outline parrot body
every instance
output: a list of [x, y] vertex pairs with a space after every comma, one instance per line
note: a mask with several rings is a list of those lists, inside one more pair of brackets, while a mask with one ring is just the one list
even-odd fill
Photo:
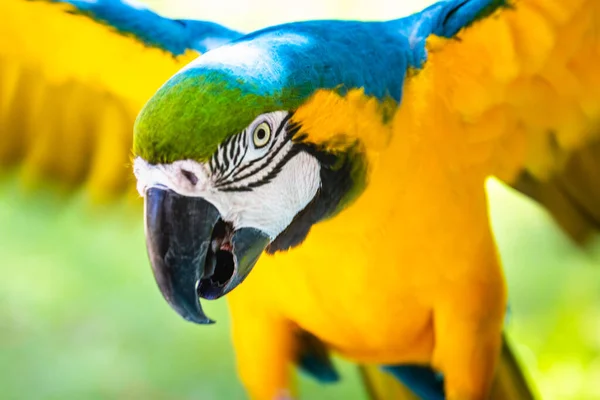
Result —
[[[598, 19], [600, 10], [596, 2], [565, 3], [560, 10], [561, 21], [547, 10], [537, 8], [548, 3], [520, 1], [515, 6], [466, 30], [460, 39], [438, 45], [439, 38], [432, 39], [427, 63], [406, 82], [400, 109], [390, 124], [383, 123], [374, 103], [361, 92], [352, 92], [343, 98], [332, 92], [319, 92], [293, 115], [314, 143], [324, 143], [342, 133], [344, 142], [357, 139], [364, 144], [370, 170], [364, 191], [352, 205], [334, 217], [314, 225], [302, 244], [290, 251], [262, 257], [243, 285], [229, 295], [234, 325], [234, 337], [242, 375], [258, 396], [267, 398], [274, 388], [284, 386], [285, 376], [260, 373], [277, 365], [284, 371], [288, 332], [294, 325], [313, 333], [338, 353], [358, 362], [383, 364], [431, 363], [447, 377], [448, 398], [481, 398], [490, 383], [498, 337], [506, 305], [505, 289], [487, 214], [484, 181], [490, 174], [512, 183], [523, 166], [542, 178], [551, 174], [556, 165], [552, 142], [557, 141], [558, 153], [566, 153], [591, 139], [598, 130], [600, 97], [600, 76], [593, 65], [600, 65]], [[281, 339], [267, 342], [271, 350], [256, 351], [267, 334]], [[559, 42], [568, 36], [570, 45]]]

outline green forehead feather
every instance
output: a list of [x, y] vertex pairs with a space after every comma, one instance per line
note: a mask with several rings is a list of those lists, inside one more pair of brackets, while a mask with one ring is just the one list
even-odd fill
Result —
[[203, 73], [191, 71], [177, 75], [167, 82], [147, 103], [139, 114], [134, 127], [134, 153], [151, 163], [170, 163], [177, 160], [189, 159], [204, 162], [216, 151], [218, 145], [234, 134], [239, 133], [259, 115], [268, 112], [290, 109], [299, 105], [299, 97], [289, 92], [269, 93], [261, 93], [259, 86], [241, 82], [222, 72], [212, 71]]

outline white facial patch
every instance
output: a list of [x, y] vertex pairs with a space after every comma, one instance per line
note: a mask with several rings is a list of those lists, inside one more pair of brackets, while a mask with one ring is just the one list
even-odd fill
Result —
[[[295, 216], [308, 205], [315, 196], [321, 184], [320, 175], [320, 165], [316, 158], [305, 152], [295, 150], [286, 130], [288, 112], [279, 111], [262, 115], [255, 119], [244, 131], [227, 141], [210, 161], [202, 163], [191, 160], [176, 161], [170, 164], [162, 164], [152, 165], [139, 157], [134, 160], [134, 172], [136, 176], [138, 193], [143, 196], [148, 188], [159, 186], [166, 187], [182, 195], [203, 198], [215, 206], [221, 215], [222, 219], [233, 224], [234, 228], [251, 227], [262, 231], [274, 239], [290, 224]], [[258, 148], [253, 147], [257, 130], [266, 128], [265, 123], [271, 128], [270, 142], [265, 145], [258, 141], [263, 147]], [[189, 180], [190, 172], [196, 179]], [[265, 132], [257, 136], [265, 138]]]

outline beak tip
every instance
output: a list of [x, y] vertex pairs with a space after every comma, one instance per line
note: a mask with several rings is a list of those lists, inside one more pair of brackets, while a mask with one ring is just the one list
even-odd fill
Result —
[[174, 310], [184, 319], [189, 322], [202, 325], [214, 324], [216, 322], [209, 318], [204, 312], [198, 300], [195, 290], [193, 295], [178, 298], [176, 302], [169, 298], [165, 297], [173, 310]]
[[189, 322], [202, 325], [210, 325], [215, 323], [216, 321], [213, 320], [205, 316], [204, 317], [200, 317], [188, 315], [182, 317]]

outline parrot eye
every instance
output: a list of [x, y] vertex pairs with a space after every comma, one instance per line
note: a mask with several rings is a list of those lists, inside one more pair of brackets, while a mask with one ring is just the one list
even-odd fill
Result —
[[258, 149], [263, 147], [269, 143], [271, 136], [271, 128], [268, 123], [262, 122], [254, 129], [253, 136], [253, 140], [254, 146]]

